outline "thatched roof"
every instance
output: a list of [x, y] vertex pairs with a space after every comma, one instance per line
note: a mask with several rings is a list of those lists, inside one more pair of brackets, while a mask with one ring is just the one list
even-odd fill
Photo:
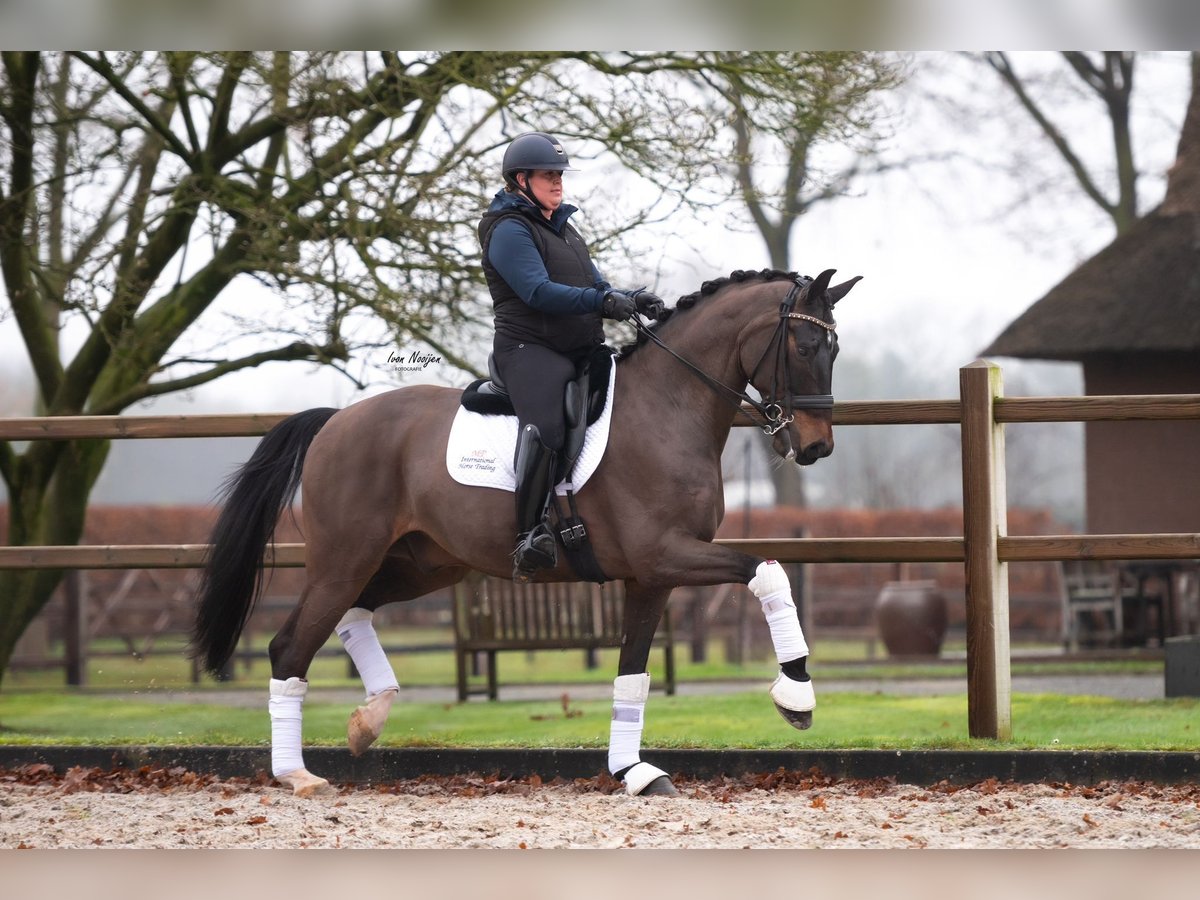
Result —
[[1141, 219], [1098, 254], [1080, 266], [1008, 326], [981, 355], [1077, 361], [1090, 354], [1110, 352], [1200, 352], [1200, 213], [1164, 214], [1161, 207]]
[[1169, 173], [1165, 201], [1063, 280], [1009, 325], [981, 355], [1076, 361], [1097, 353], [1200, 352], [1200, 55], [1192, 55], [1193, 92], [1180, 137], [1176, 163]]

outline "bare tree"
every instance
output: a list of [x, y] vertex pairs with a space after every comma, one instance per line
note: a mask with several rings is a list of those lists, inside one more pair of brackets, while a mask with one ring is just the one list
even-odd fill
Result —
[[[1130, 51], [1083, 52], [1068, 51], [1021, 63], [1008, 52], [992, 51], [971, 56], [991, 70], [1041, 138], [1040, 143], [1065, 171], [1076, 196], [1081, 195], [1112, 222], [1117, 234], [1123, 234], [1145, 211], [1143, 183], [1148, 175], [1161, 176], [1162, 172], [1149, 172], [1138, 158], [1138, 127], [1145, 129], [1154, 116], [1139, 112], [1138, 103], [1152, 110], [1155, 99], [1146, 90], [1135, 94], [1135, 80], [1147, 53]], [[1104, 127], [1097, 131], [1095, 114], [1078, 118], [1071, 113], [1081, 107], [1099, 110]], [[1019, 138], [1013, 138], [1014, 148], [1023, 144]], [[1055, 57], [1058, 65], [1047, 65]], [[1197, 55], [1192, 51], [1192, 66]]]
[[[853, 182], [871, 166], [877, 139], [878, 97], [901, 83], [902, 67], [897, 60], [875, 52], [802, 51], [786, 54], [790, 71], [806, 73], [802, 89], [782, 98], [762, 95], [736, 71], [705, 73], [704, 82], [711, 87], [721, 118], [727, 121], [731, 153], [726, 168], [732, 172], [722, 182], [732, 186], [767, 248], [772, 268], [793, 271], [792, 243], [797, 224], [813, 207], [845, 195]], [[770, 470], [778, 504], [806, 506], [804, 479], [798, 466], [772, 466]], [[834, 161], [821, 164], [822, 150]]]

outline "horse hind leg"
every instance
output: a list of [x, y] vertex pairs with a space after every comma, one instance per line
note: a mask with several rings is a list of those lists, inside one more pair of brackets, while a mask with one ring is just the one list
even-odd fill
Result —
[[328, 782], [308, 771], [303, 761], [302, 746], [302, 710], [308, 687], [306, 676], [311, 661], [369, 580], [371, 571], [378, 565], [374, 562], [364, 575], [356, 578], [341, 567], [337, 578], [310, 578], [297, 606], [268, 646], [272, 667], [269, 705], [272, 733], [272, 775], [282, 784], [291, 788], [296, 796], [306, 797], [329, 790]]
[[335, 629], [362, 680], [366, 693], [365, 702], [354, 710], [348, 723], [347, 734], [348, 743], [353, 756], [360, 756], [378, 739], [388, 718], [392, 704], [399, 692], [399, 684], [373, 625], [373, 611], [357, 606], [347, 612]]
[[285, 680], [271, 679], [268, 706], [271, 723], [272, 773], [276, 780], [286, 787], [291, 788], [295, 796], [306, 797], [330, 791], [331, 787], [326, 779], [314, 775], [305, 768], [301, 749], [302, 741], [302, 709], [308, 686], [306, 681], [297, 677], [292, 677]]
[[381, 736], [399, 689], [398, 681], [373, 626], [373, 612], [387, 603], [407, 601], [458, 582], [466, 574], [466, 569], [458, 566], [423, 571], [405, 558], [389, 558], [371, 580], [355, 604], [337, 625], [336, 630], [362, 679], [366, 693], [365, 702], [352, 712], [347, 725], [347, 739], [352, 755], [360, 756]]

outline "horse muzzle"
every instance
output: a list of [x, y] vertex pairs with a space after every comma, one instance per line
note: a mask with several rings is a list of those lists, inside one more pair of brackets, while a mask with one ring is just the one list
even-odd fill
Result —
[[780, 433], [775, 435], [773, 442], [773, 448], [777, 454], [785, 459], [803, 466], [811, 465], [819, 460], [829, 456], [833, 452], [834, 446], [832, 437], [823, 437], [803, 445], [800, 450], [796, 450], [795, 441], [790, 441]]

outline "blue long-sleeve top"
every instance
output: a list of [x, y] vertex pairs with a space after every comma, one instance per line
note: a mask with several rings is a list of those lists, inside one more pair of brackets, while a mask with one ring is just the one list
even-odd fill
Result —
[[[591, 287], [574, 287], [550, 280], [547, 270], [530, 231], [531, 226], [515, 216], [499, 221], [492, 233], [488, 253], [489, 260], [504, 280], [525, 303], [542, 312], [561, 315], [575, 315], [599, 311], [605, 294], [612, 287], [592, 264], [594, 283]], [[491, 204], [489, 213], [522, 206], [533, 208], [533, 204], [519, 194], [500, 191]], [[577, 207], [563, 203], [555, 211], [547, 222], [556, 233], [561, 234], [571, 215], [578, 211]]]

